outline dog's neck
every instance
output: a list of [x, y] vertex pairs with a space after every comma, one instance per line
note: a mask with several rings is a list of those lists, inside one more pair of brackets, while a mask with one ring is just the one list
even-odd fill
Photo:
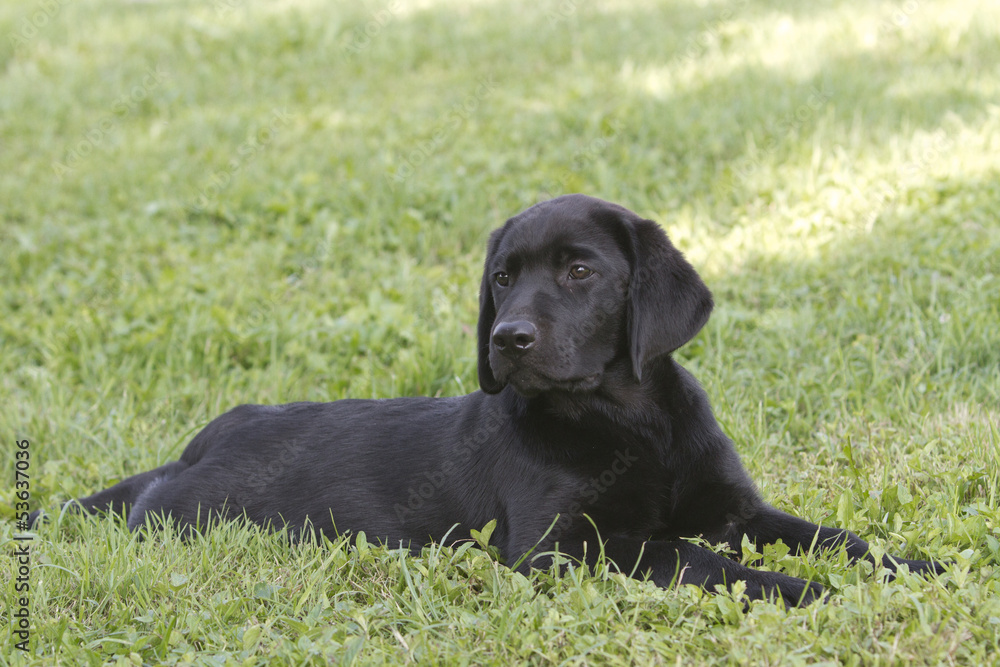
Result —
[[632, 430], [645, 439], [661, 437], [669, 433], [670, 415], [669, 388], [678, 382], [676, 364], [667, 354], [656, 360], [644, 369], [642, 381], [636, 380], [629, 356], [623, 355], [614, 359], [606, 366], [603, 379], [598, 389], [586, 392], [550, 391], [533, 398], [517, 397], [527, 411], [540, 412], [571, 427], [584, 427], [621, 433], [623, 429]]

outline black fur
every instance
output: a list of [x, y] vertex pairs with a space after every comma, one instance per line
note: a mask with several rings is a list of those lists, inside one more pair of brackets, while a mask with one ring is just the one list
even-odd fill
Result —
[[[711, 292], [658, 226], [615, 204], [574, 194], [538, 204], [510, 220], [491, 236], [481, 285], [478, 371], [482, 391], [451, 398], [408, 398], [238, 407], [212, 421], [193, 439], [179, 459], [74, 503], [85, 510], [125, 512], [131, 530], [164, 513], [186, 529], [199, 528], [206, 517], [241, 518], [272, 527], [287, 526], [294, 535], [307, 524], [329, 535], [360, 530], [392, 547], [469, 538], [469, 530], [497, 520], [492, 540], [508, 563], [523, 569], [549, 566], [552, 549], [592, 562], [599, 554], [595, 525], [607, 555], [622, 571], [649, 577], [663, 587], [685, 582], [710, 587], [745, 580], [749, 598], [778, 596], [789, 604], [807, 603], [822, 595], [820, 585], [778, 573], [755, 570], [681, 538], [701, 536], [713, 543], [726, 543], [738, 554], [743, 536], [762, 544], [780, 539], [794, 550], [843, 547], [852, 560], [870, 559], [868, 544], [849, 531], [816, 526], [765, 504], [747, 475], [732, 444], [715, 421], [704, 389], [669, 354], [699, 332], [712, 310]], [[920, 573], [941, 571], [937, 562], [885, 558], [882, 564], [893, 571], [899, 562]]]

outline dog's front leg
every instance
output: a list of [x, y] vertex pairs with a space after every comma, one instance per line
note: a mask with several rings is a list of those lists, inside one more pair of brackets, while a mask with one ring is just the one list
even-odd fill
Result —
[[[692, 584], [711, 590], [721, 584], [730, 590], [736, 581], [746, 581], [746, 596], [751, 599], [782, 599], [787, 606], [806, 605], [818, 599], [823, 595], [822, 585], [779, 573], [755, 570], [708, 549], [686, 541], [647, 541], [630, 537], [611, 537], [604, 545], [603, 555], [618, 571], [639, 578], [648, 578], [661, 587], [668, 588], [683, 584]], [[584, 542], [570, 542], [558, 544], [558, 552], [593, 566], [601, 557], [601, 549], [595, 545]], [[551, 566], [554, 557], [551, 551], [524, 560], [517, 569], [525, 574], [529, 568], [545, 569]]]
[[[813, 549], [826, 550], [843, 548], [853, 563], [863, 559], [875, 565], [868, 543], [849, 530], [820, 526], [763, 504], [737, 525], [736, 533], [729, 536], [729, 544], [739, 553], [744, 533], [752, 541], [759, 544], [775, 543], [779, 539], [795, 552], [806, 553]], [[885, 555], [880, 563], [894, 574], [899, 564], [905, 564], [911, 572], [926, 574], [942, 573], [945, 569], [942, 563], [932, 561], [904, 559]]]

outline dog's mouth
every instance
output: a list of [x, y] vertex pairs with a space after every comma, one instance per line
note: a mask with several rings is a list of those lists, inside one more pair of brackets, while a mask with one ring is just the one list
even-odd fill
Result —
[[553, 378], [540, 373], [523, 371], [514, 371], [506, 380], [518, 393], [527, 398], [531, 398], [544, 393], [555, 391], [574, 393], [581, 393], [595, 390], [600, 386], [603, 373], [599, 372], [583, 376], [568, 378]]

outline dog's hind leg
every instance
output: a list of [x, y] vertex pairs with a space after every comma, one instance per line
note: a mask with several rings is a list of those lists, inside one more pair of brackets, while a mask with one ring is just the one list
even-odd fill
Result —
[[[146, 490], [164, 480], [172, 478], [190, 466], [182, 461], [175, 461], [149, 471], [132, 476], [109, 488], [87, 497], [69, 501], [66, 505], [67, 510], [80, 510], [88, 514], [111, 512], [128, 516], [135, 502]], [[37, 509], [28, 516], [29, 525], [34, 526], [41, 512]]]
[[189, 537], [195, 532], [208, 528], [211, 522], [220, 518], [234, 518], [242, 514], [246, 497], [237, 481], [227, 479], [223, 471], [215, 467], [197, 464], [181, 470], [171, 477], [162, 477], [150, 483], [135, 500], [127, 519], [128, 529], [135, 531], [150, 522], [158, 525], [166, 519], [178, 530], [182, 537]]

